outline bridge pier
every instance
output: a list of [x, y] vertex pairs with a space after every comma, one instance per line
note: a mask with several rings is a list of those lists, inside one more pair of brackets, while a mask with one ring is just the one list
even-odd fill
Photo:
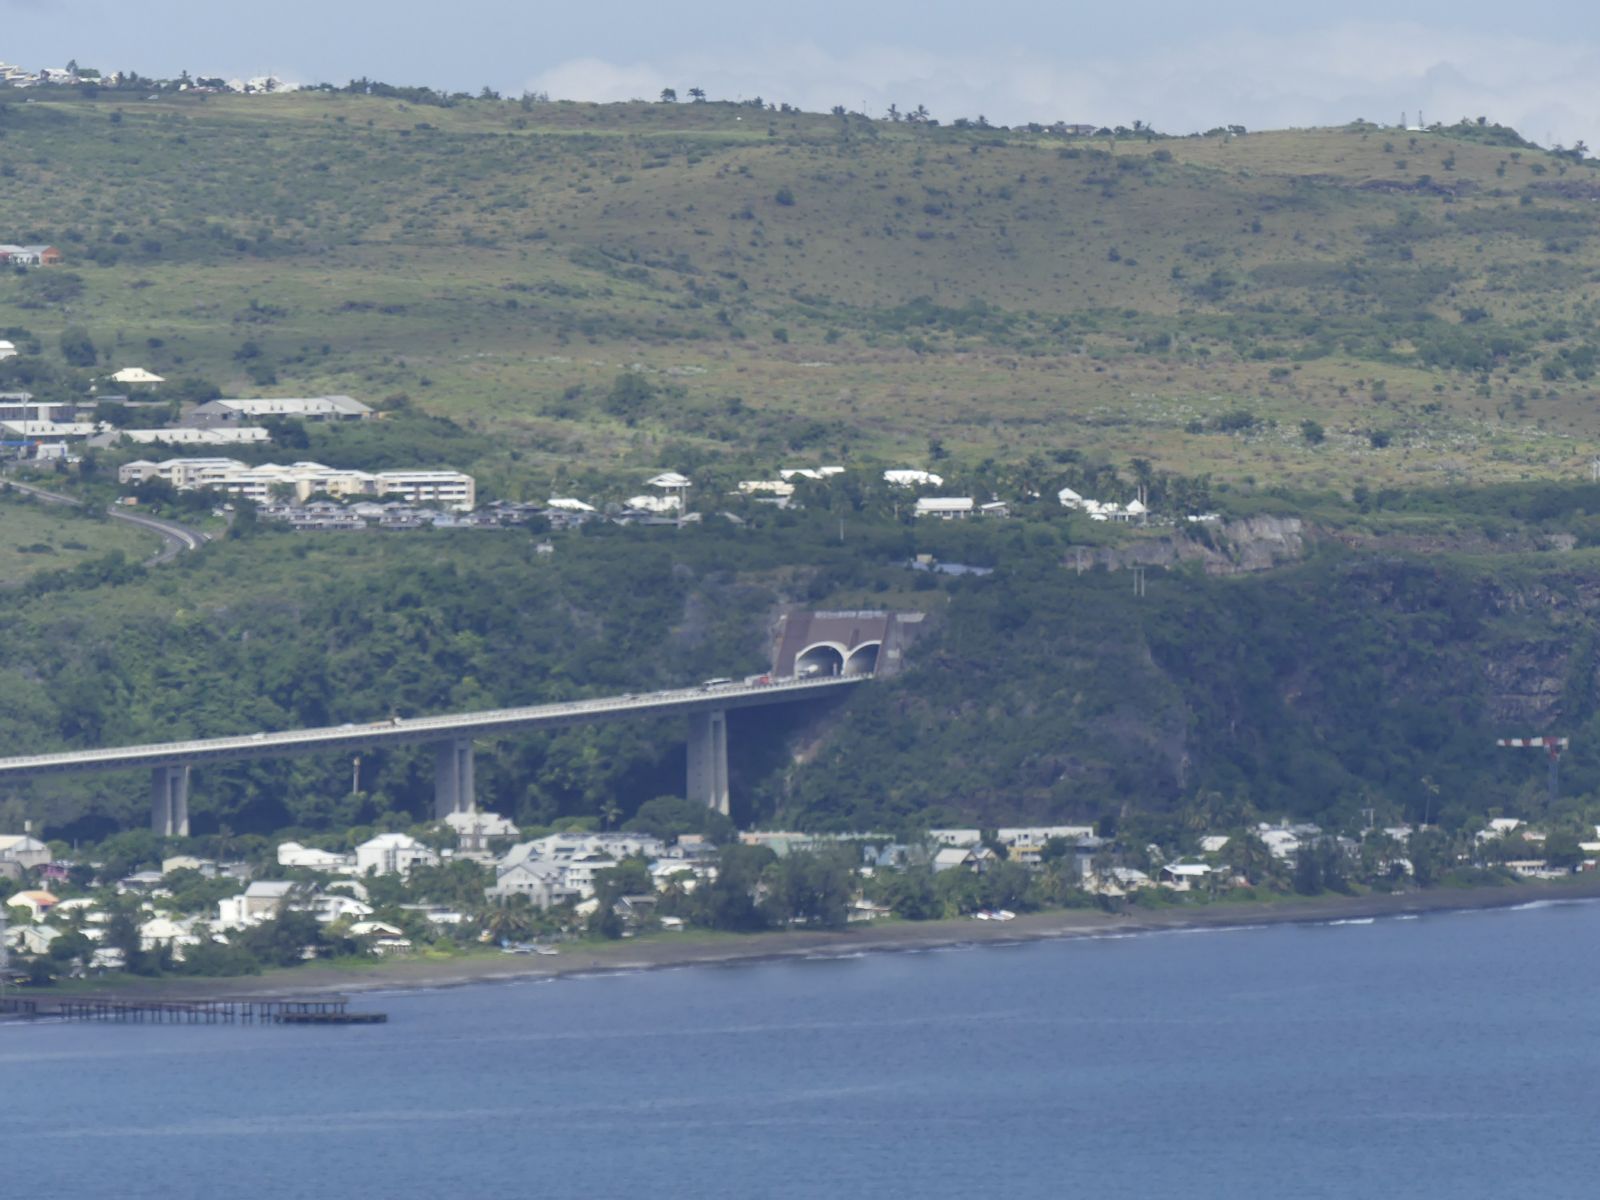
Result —
[[185, 765], [155, 767], [152, 772], [152, 831], [159, 837], [189, 837], [188, 794], [191, 767]]
[[687, 797], [725, 814], [729, 814], [729, 797], [726, 710], [690, 713], [687, 749]]
[[472, 738], [457, 738], [435, 745], [435, 819], [441, 820], [454, 813], [475, 812], [474, 755]]

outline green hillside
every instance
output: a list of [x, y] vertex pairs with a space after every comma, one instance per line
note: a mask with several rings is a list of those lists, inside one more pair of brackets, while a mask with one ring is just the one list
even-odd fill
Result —
[[[478, 101], [442, 107], [355, 95], [10, 101], [0, 114], [10, 236], [59, 243], [67, 265], [0, 285], [0, 326], [27, 330], [51, 365], [64, 327], [86, 329], [106, 366], [132, 363], [234, 392], [341, 390], [370, 400], [398, 394], [492, 436], [494, 448], [472, 463], [502, 493], [537, 495], [569, 464], [611, 471], [722, 460], [754, 468], [787, 457], [924, 462], [932, 451], [971, 461], [1065, 451], [1236, 481], [1349, 489], [1353, 482], [1421, 484], [1575, 475], [1600, 441], [1593, 407], [1596, 180], [1588, 166], [1538, 150], [1489, 124], [1412, 134], [1366, 127], [1226, 136], [1063, 139], [1043, 131], [938, 128], [718, 104], [593, 105]], [[655, 386], [619, 399], [612, 384], [630, 369]]]
[[[315, 536], [241, 525], [199, 553], [147, 572], [95, 522], [0, 504], [4, 578], [15, 585], [0, 673], [0, 741], [40, 749], [226, 733], [642, 689], [763, 667], [767, 624], [781, 606], [918, 609], [931, 617], [903, 672], [827, 711], [735, 721], [735, 790], [740, 820], [839, 829], [1040, 818], [1149, 823], [1168, 841], [1257, 815], [1470, 820], [1543, 805], [1537, 770], [1494, 749], [1494, 737], [1562, 730], [1575, 738], [1559, 821], [1600, 816], [1600, 490], [1584, 481], [1600, 444], [1594, 285], [1600, 274], [1591, 168], [1484, 123], [1406, 134], [1371, 127], [1177, 138], [918, 126], [718, 104], [415, 103], [394, 98], [306, 93], [268, 97], [0, 100], [1, 239], [59, 244], [64, 265], [0, 276], [0, 332], [23, 352], [0, 366], [0, 389], [75, 396], [111, 368], [139, 364], [169, 377], [163, 395], [351, 393], [384, 409], [383, 420], [302, 430], [242, 456], [312, 457], [343, 467], [449, 465], [477, 472], [484, 496], [622, 498], [660, 467], [694, 472], [704, 526], [554, 534], [555, 555], [534, 553], [546, 530]], [[526, 823], [622, 821], [682, 784], [679, 730], [641, 723], [485, 747], [478, 770], [483, 802]], [[430, 806], [428, 764], [404, 753], [371, 756], [352, 796], [348, 761], [255, 764], [197, 780], [197, 832], [409, 822]], [[141, 819], [145, 781], [111, 776], [35, 783], [0, 795], [0, 827], [34, 817], [54, 832], [89, 838]], [[876, 479], [874, 464], [937, 466], [957, 494], [1008, 498], [1014, 519], [929, 528]], [[1138, 479], [1165, 514], [1218, 506], [1234, 525], [1109, 529], [1052, 503], [1062, 482], [1125, 501]], [[783, 513], [725, 495], [742, 473], [829, 461], [855, 468]], [[1281, 566], [1249, 560], [1250, 520], [1302, 523]], [[112, 453], [58, 484], [105, 500]], [[907, 569], [916, 553], [995, 570], [952, 579]], [[1121, 566], [1164, 565], [1137, 603]]]

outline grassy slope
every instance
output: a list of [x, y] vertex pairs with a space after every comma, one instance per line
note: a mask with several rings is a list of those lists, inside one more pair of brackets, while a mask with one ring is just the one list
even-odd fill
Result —
[[[1071, 158], [1049, 137], [912, 128], [711, 105], [470, 104], [444, 110], [360, 97], [298, 96], [15, 104], [1, 117], [16, 230], [63, 243], [88, 287], [69, 307], [21, 308], [22, 281], [0, 289], [0, 325], [22, 324], [52, 344], [66, 322], [85, 323], [112, 358], [253, 391], [234, 354], [254, 341], [288, 392], [335, 388], [371, 398], [397, 392], [495, 433], [504, 448], [476, 465], [505, 490], [538, 492], [554, 464], [643, 467], [717, 453], [770, 466], [779, 456], [925, 459], [930, 439], [971, 458], [1074, 449], [1122, 462], [1138, 454], [1170, 469], [1315, 486], [1570, 475], [1586, 462], [1598, 431], [1587, 382], [1542, 379], [1540, 365], [1585, 340], [1595, 259], [1585, 168], [1450, 137], [1355, 131], [1307, 131], [1082, 147]], [[1423, 366], [1406, 334], [1418, 309], [1450, 328], [1472, 307], [1487, 314], [1470, 332], [1523, 329], [1529, 349], [1485, 374]], [[684, 391], [631, 428], [606, 415], [599, 400], [617, 372], [634, 363]], [[1241, 407], [1275, 423], [1245, 436], [1185, 431]], [[1312, 449], [1297, 434], [1306, 416], [1327, 426], [1329, 441]], [[947, 310], [908, 315], [900, 307], [920, 296]], [[1396, 434], [1386, 451], [1368, 445], [1375, 428]], [[111, 267], [84, 261], [96, 249], [119, 256]]]
[[0, 503], [0, 586], [16, 584], [39, 572], [67, 568], [111, 552], [119, 551], [136, 562], [157, 550], [159, 541], [155, 536], [122, 523], [82, 515], [76, 510], [8, 497]]

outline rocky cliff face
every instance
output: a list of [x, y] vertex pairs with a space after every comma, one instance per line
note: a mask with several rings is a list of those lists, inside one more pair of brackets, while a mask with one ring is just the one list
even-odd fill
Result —
[[1197, 563], [1208, 575], [1228, 575], [1264, 571], [1301, 560], [1311, 536], [1300, 518], [1261, 516], [1215, 524], [1195, 523], [1179, 528], [1167, 536], [1143, 539], [1128, 545], [1070, 552], [1066, 560], [1068, 567], [1088, 569], [1099, 566], [1116, 571], [1137, 566], [1168, 568]]

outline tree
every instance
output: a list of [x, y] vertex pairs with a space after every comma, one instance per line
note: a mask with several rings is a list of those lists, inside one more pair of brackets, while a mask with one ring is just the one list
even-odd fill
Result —
[[1550, 834], [1546, 839], [1543, 850], [1545, 859], [1551, 866], [1566, 869], [1576, 868], [1584, 860], [1584, 853], [1576, 837], [1571, 832], [1559, 831]]
[[69, 365], [76, 367], [92, 367], [97, 361], [97, 350], [87, 331], [80, 326], [67, 326], [59, 335], [59, 346], [63, 357]]
[[836, 850], [823, 853], [796, 851], [776, 860], [762, 873], [767, 895], [763, 907], [772, 923], [780, 925], [798, 923], [827, 928], [842, 928], [847, 922], [849, 904], [855, 892], [855, 878], [851, 856], [845, 852]]
[[607, 412], [631, 425], [641, 417], [658, 390], [640, 373], [629, 371], [617, 376], [606, 398], [605, 407]]
[[1325, 441], [1325, 428], [1318, 422], [1309, 418], [1302, 421], [1300, 427], [1303, 440], [1309, 445], [1318, 445]]
[[660, 102], [665, 103], [676, 103], [678, 98], [675, 88], [663, 88], [660, 94]]
[[706, 94], [703, 88], [696, 87], [692, 87], [687, 91], [693, 103], [703, 103], [706, 99]]

